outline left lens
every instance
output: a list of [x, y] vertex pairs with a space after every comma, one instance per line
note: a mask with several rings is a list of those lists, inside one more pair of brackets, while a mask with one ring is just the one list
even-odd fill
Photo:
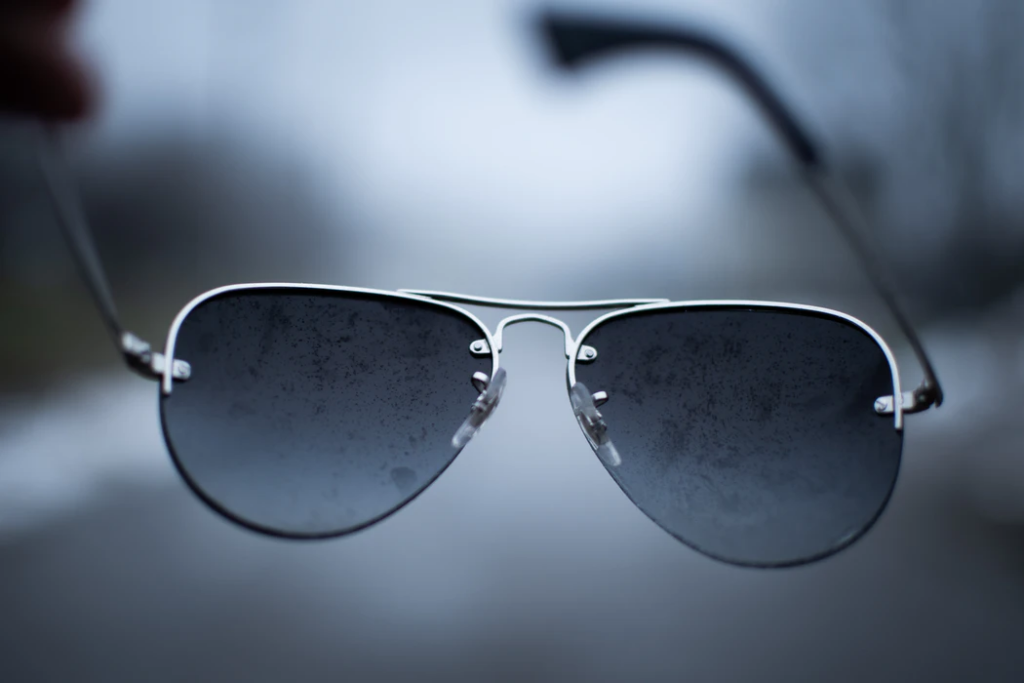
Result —
[[458, 455], [451, 441], [478, 394], [471, 381], [475, 372], [493, 373], [493, 357], [474, 357], [469, 348], [474, 341], [487, 338], [487, 332], [470, 315], [437, 303], [385, 294], [310, 288], [245, 288], [216, 293], [194, 306], [181, 321], [175, 340], [174, 357], [191, 363], [191, 377], [160, 400], [165, 437], [177, 467], [194, 490], [215, 509], [238, 523], [264, 532], [291, 537], [331, 536], [351, 532], [391, 514], [427, 487]]
[[891, 358], [869, 330], [849, 319], [815, 309], [694, 305], [609, 315], [584, 332], [580, 342], [597, 350], [594, 362], [573, 361], [569, 378], [609, 397], [599, 409], [622, 462], [607, 469], [631, 500], [669, 533], [707, 555], [739, 565], [778, 566], [803, 563], [835, 552], [861, 535], [881, 513], [895, 484], [903, 442], [892, 415], [880, 416], [874, 410], [875, 399], [894, 393]]

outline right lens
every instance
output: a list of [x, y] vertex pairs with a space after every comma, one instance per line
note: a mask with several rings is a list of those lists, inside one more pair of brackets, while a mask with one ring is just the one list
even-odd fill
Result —
[[235, 521], [264, 532], [293, 537], [331, 536], [353, 531], [394, 512], [428, 486], [458, 455], [451, 441], [478, 394], [470, 381], [475, 372], [493, 373], [493, 357], [474, 357], [470, 344], [489, 335], [470, 315], [441, 304], [393, 295], [310, 288], [270, 287], [234, 289], [217, 293], [194, 306], [181, 322], [174, 345], [174, 357], [191, 363], [191, 377], [161, 399], [165, 437], [178, 468], [195, 491], [213, 507]]
[[895, 428], [893, 415], [880, 416], [873, 410], [876, 398], [894, 394], [894, 380], [888, 355], [867, 329], [837, 315], [794, 307], [675, 306], [611, 315], [585, 332], [580, 342], [597, 350], [593, 362], [574, 361], [570, 378], [596, 392], [607, 392], [609, 398], [599, 408], [608, 438], [622, 458], [619, 466], [605, 465], [627, 496], [654, 521], [682, 541], [715, 558], [738, 564], [769, 566], [799, 564], [830, 554], [859, 537], [881, 513], [895, 484], [902, 448], [902, 433]]

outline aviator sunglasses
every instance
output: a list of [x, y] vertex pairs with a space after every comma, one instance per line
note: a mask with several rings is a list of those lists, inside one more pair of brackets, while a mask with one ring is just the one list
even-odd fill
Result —
[[[751, 65], [725, 44], [689, 29], [550, 12], [540, 24], [557, 63], [567, 71], [628, 50], [655, 48], [695, 53], [725, 69], [756, 102], [797, 162], [812, 191], [852, 248], [920, 363], [925, 379], [915, 390], [903, 391], [893, 352], [867, 324], [835, 310], [791, 303], [646, 299], [572, 302], [530, 302], [415, 290], [388, 291], [303, 284], [240, 284], [213, 289], [188, 302], [174, 320], [161, 353], [122, 327], [84, 213], [52, 140], [42, 146], [42, 168], [66, 239], [109, 331], [130, 368], [160, 383], [159, 402], [163, 434], [174, 464], [191, 489], [211, 508], [234, 522], [264, 534], [297, 539], [336, 537], [355, 532], [394, 514], [429, 486], [465, 447], [498, 406], [507, 377], [500, 364], [504, 328], [523, 321], [544, 322], [564, 330], [569, 403], [588, 442], [609, 473], [634, 504], [669, 534], [705, 555], [728, 563], [762, 567], [798, 565], [831, 555], [859, 538], [876, 522], [892, 493], [900, 466], [905, 416], [941, 404], [942, 393], [926, 353], [863, 241], [864, 222], [849, 192], [830, 173], [819, 149], [783, 101]], [[577, 335], [552, 312], [581, 310], [598, 312]], [[490, 331], [465, 305], [505, 309], [511, 312]]]

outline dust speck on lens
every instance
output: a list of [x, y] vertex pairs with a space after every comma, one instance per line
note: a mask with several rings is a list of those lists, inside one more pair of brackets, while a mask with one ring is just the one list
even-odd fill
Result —
[[410, 492], [415, 486], [417, 479], [416, 473], [411, 469], [407, 467], [398, 467], [392, 469], [390, 474], [393, 482], [400, 492], [404, 494]]

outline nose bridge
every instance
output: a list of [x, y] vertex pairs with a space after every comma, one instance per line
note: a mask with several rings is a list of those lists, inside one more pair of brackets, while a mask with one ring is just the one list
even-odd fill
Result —
[[575, 341], [571, 330], [567, 323], [557, 318], [543, 314], [535, 313], [527, 313], [506, 317], [499, 322], [493, 336], [497, 352], [501, 351], [503, 347], [503, 332], [506, 327], [523, 322], [537, 322], [559, 328], [563, 333], [566, 358], [571, 358]]

